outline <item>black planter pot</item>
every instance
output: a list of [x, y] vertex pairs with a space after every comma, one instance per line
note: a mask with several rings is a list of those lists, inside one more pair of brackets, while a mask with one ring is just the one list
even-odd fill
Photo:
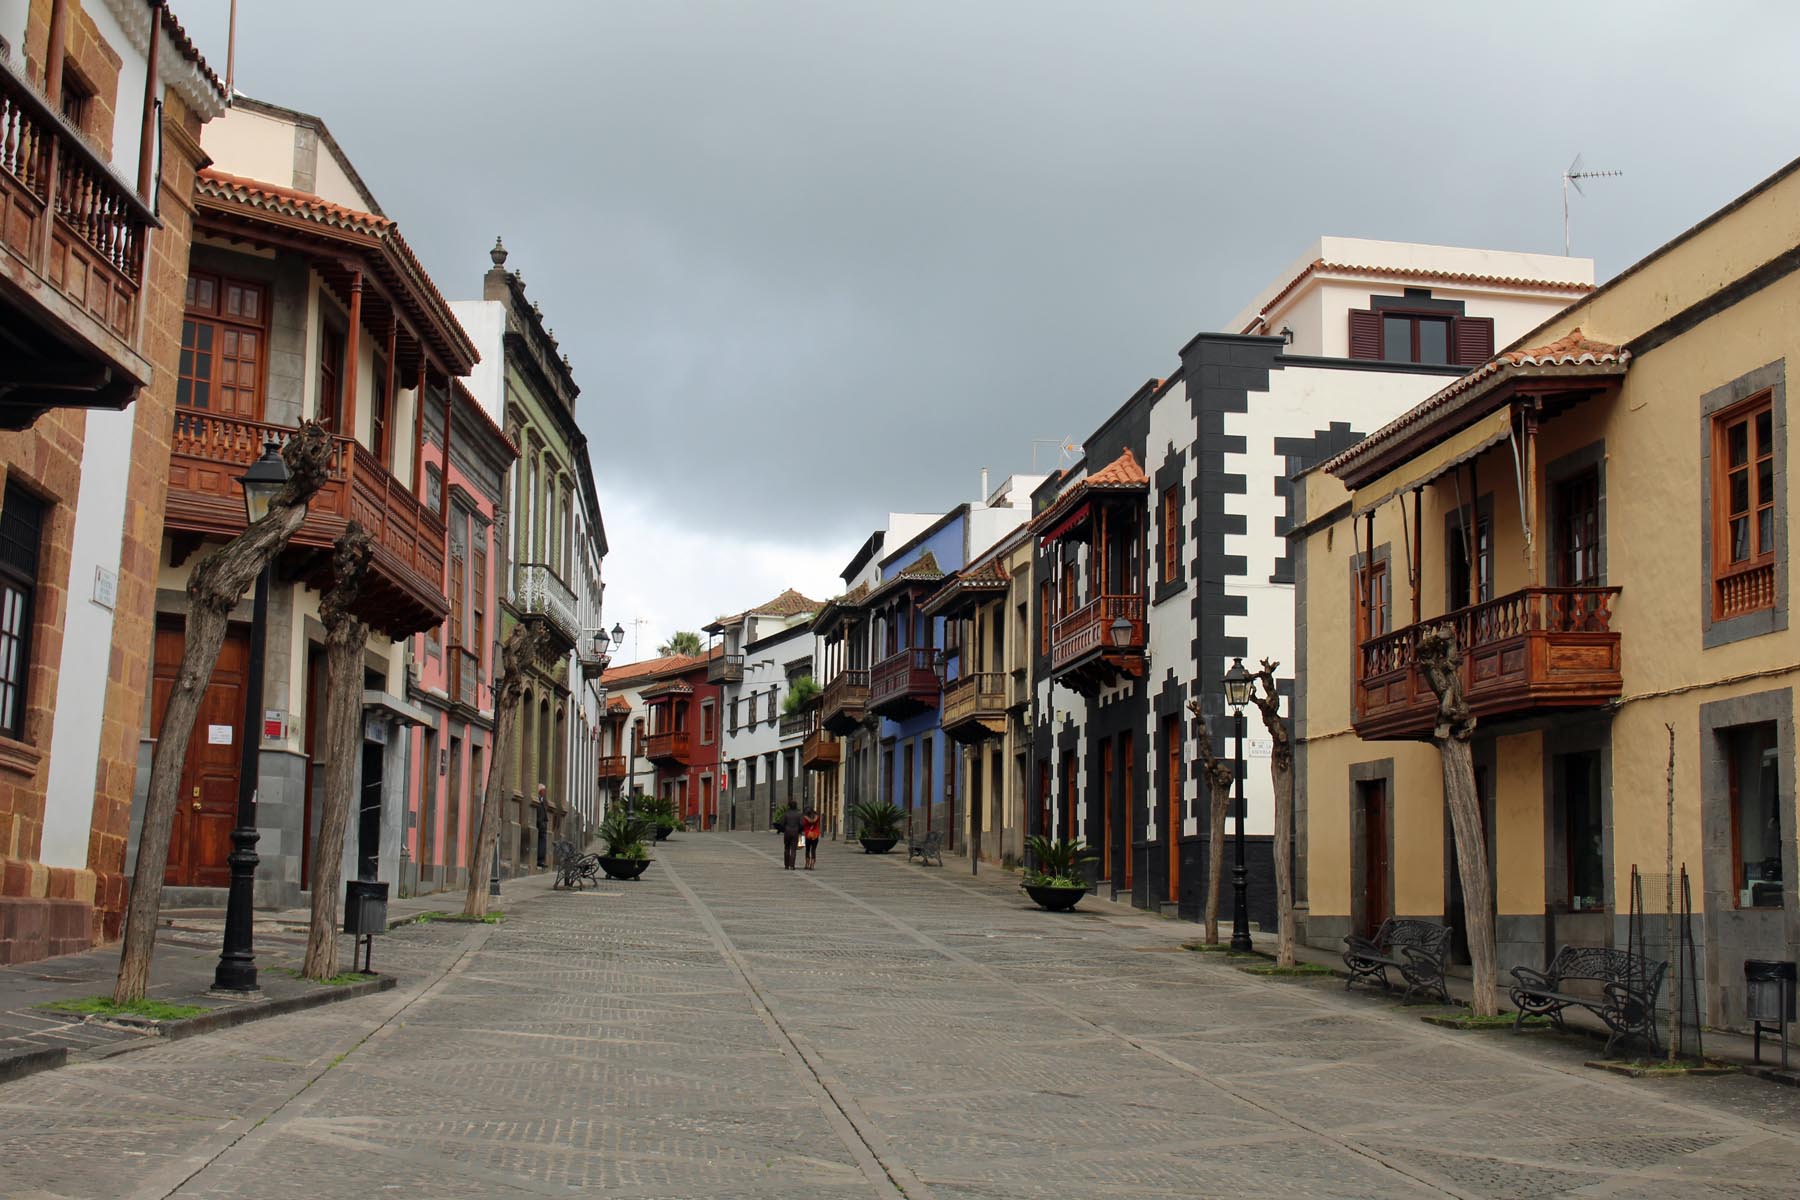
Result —
[[638, 859], [615, 858], [603, 855], [599, 857], [599, 863], [607, 878], [619, 880], [633, 880], [642, 875], [652, 860], [648, 858]]
[[1088, 894], [1087, 889], [1082, 887], [1042, 886], [1028, 885], [1021, 885], [1033, 901], [1045, 910], [1056, 912], [1069, 911], [1075, 908], [1079, 901]]
[[668, 839], [675, 830], [673, 826], [658, 826], [655, 831], [655, 841], [664, 841]]
[[866, 853], [871, 854], [884, 854], [890, 851], [899, 841], [898, 837], [863, 837], [859, 839]]

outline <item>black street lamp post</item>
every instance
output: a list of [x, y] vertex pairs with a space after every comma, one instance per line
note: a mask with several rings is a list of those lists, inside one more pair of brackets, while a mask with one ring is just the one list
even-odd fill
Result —
[[1248, 925], [1247, 872], [1245, 857], [1245, 823], [1244, 764], [1245, 720], [1243, 709], [1250, 699], [1251, 677], [1244, 667], [1241, 658], [1237, 658], [1223, 679], [1226, 700], [1234, 712], [1236, 745], [1235, 764], [1236, 777], [1234, 859], [1232, 874], [1234, 912], [1230, 949], [1235, 952], [1250, 952], [1253, 948]]
[[[222, 949], [213, 984], [213, 990], [248, 996], [259, 991], [253, 944], [254, 881], [258, 862], [257, 787], [259, 772], [267, 611], [273, 564], [266, 562], [255, 583], [241, 742], [237, 824], [230, 835], [233, 847], [228, 859], [230, 878]], [[266, 516], [272, 503], [289, 479], [278, 441], [267, 441], [261, 458], [239, 477], [249, 525]]]

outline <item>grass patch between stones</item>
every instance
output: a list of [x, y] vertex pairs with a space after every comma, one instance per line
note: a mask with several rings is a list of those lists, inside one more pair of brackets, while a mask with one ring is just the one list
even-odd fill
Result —
[[[1460, 1013], [1429, 1014], [1419, 1017], [1423, 1022], [1439, 1027], [1462, 1030], [1513, 1030], [1515, 1018], [1513, 1014], [1506, 1013], [1489, 1016], [1464, 1012]], [[1554, 1027], [1548, 1016], [1528, 1015], [1519, 1026], [1524, 1029], [1545, 1029]]]
[[309, 980], [299, 968], [280, 968], [279, 972], [293, 979], [317, 983], [327, 986], [336, 987], [347, 986], [368, 981], [376, 976], [356, 971], [342, 972], [323, 980]]
[[125, 1016], [156, 1020], [180, 1020], [200, 1015], [209, 1011], [205, 1006], [179, 1004], [148, 998], [117, 1005], [109, 997], [95, 996], [77, 999], [48, 1002], [37, 1006], [45, 1010], [103, 1018]]
[[1237, 969], [1246, 974], [1269, 977], [1328, 977], [1335, 974], [1331, 968], [1320, 964], [1298, 962], [1290, 966], [1284, 966], [1270, 962], [1256, 965], [1239, 966]]
[[1738, 1069], [1734, 1065], [1712, 1060], [1679, 1060], [1671, 1064], [1666, 1059], [1652, 1060], [1602, 1060], [1588, 1061], [1585, 1066], [1637, 1078], [1665, 1078], [1683, 1076], [1714, 1076], [1732, 1073]]
[[408, 923], [427, 924], [437, 922], [498, 924], [504, 920], [504, 912], [500, 910], [491, 910], [479, 917], [471, 917], [458, 913], [454, 914], [436, 910], [431, 910], [414, 915]]

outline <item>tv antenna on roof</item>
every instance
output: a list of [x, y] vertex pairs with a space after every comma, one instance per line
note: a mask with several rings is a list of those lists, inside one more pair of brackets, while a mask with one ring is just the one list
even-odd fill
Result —
[[1581, 179], [1620, 177], [1624, 173], [1619, 170], [1586, 170], [1583, 166], [1583, 157], [1579, 152], [1562, 175], [1562, 189], [1564, 256], [1569, 256], [1571, 252], [1569, 200], [1569, 189], [1572, 184], [1578, 194], [1585, 196], [1585, 192], [1581, 186]]
[[1081, 452], [1080, 447], [1067, 437], [1059, 438], [1032, 438], [1033, 474], [1038, 473], [1038, 452], [1040, 446], [1055, 446], [1059, 451], [1058, 470], [1073, 457], [1079, 457]]

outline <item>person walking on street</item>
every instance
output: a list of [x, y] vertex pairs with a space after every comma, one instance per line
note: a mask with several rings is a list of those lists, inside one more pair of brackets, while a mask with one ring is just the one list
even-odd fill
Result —
[[802, 815], [802, 834], [805, 845], [804, 861], [806, 871], [815, 869], [818, 845], [821, 838], [821, 817], [816, 808], [810, 804]]
[[798, 843], [803, 827], [803, 818], [795, 802], [791, 800], [779, 820], [779, 828], [783, 839], [784, 867], [788, 870], [796, 870], [796, 858]]

